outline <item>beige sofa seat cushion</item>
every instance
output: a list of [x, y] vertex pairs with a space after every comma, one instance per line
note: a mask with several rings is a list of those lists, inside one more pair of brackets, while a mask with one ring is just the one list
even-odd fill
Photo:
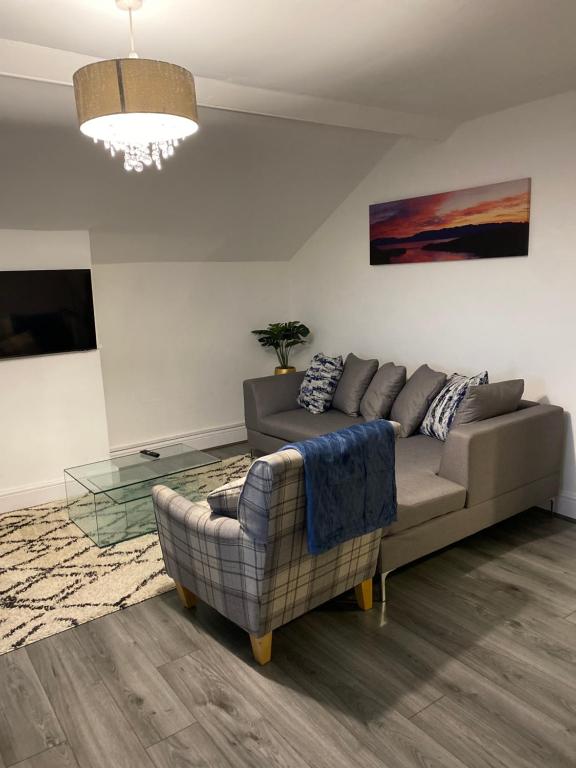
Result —
[[[385, 530], [385, 535], [400, 532], [436, 517], [463, 508], [466, 498], [466, 490], [458, 484], [437, 475], [444, 443], [434, 438], [423, 435], [396, 440], [396, 475], [398, 506], [398, 520]], [[350, 417], [334, 409], [317, 415], [300, 408], [267, 416], [260, 419], [264, 433], [291, 442], [313, 437], [358, 423], [365, 424], [364, 419]]]
[[398, 509], [398, 519], [384, 533], [385, 535], [398, 533], [437, 517], [461, 509], [466, 503], [466, 488], [437, 475], [444, 445], [437, 439], [423, 435], [418, 435], [396, 441], [396, 474]]
[[297, 441], [325, 434], [357, 424], [365, 424], [363, 417], [351, 417], [335, 409], [331, 409], [321, 414], [313, 414], [302, 408], [273, 414], [260, 418], [260, 429], [264, 434], [283, 439], [288, 442]]

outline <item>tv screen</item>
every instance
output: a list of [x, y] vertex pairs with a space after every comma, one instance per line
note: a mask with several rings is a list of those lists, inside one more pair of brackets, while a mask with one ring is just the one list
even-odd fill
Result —
[[90, 269], [66, 270], [0, 271], [0, 359], [88, 350], [96, 348], [96, 338]]

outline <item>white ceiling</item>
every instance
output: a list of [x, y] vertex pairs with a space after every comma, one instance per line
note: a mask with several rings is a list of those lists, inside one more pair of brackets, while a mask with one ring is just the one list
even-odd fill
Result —
[[35, 81], [4, 77], [0, 77], [0, 124], [41, 124], [58, 125], [71, 127], [77, 124], [73, 90], [65, 86], [55, 86]]
[[[189, 67], [197, 75], [244, 84], [417, 113], [464, 119], [574, 88], [576, 84], [576, 0], [284, 0], [145, 0], [143, 9], [135, 15], [138, 48], [142, 55], [168, 59]], [[102, 57], [122, 56], [127, 50], [126, 17], [116, 9], [113, 0], [0, 0], [0, 28], [2, 37]]]
[[[139, 175], [125, 173], [120, 158], [112, 159], [104, 150], [79, 133], [75, 125], [72, 89], [66, 87], [0, 78], [0, 114], [12, 114], [13, 121], [0, 121], [0, 229], [91, 230], [95, 262], [170, 260], [288, 260], [376, 163], [396, 139], [387, 135], [203, 108], [200, 112], [201, 131], [180, 146], [161, 172], [150, 169]], [[18, 88], [18, 108], [10, 100], [13, 88]], [[46, 125], [41, 115], [47, 116], [53, 125]]]
[[[113, 160], [77, 132], [72, 88], [0, 75], [0, 229], [90, 229], [95, 261], [184, 260], [280, 260], [289, 259], [390, 148], [398, 135], [442, 135], [444, 125], [576, 87], [576, 0], [284, 0], [144, 0], [144, 8], [135, 15], [137, 48], [143, 56], [167, 59], [191, 68], [208, 98], [201, 103], [216, 106], [225, 80], [238, 86], [226, 86], [225, 98], [259, 106], [241, 111], [265, 114], [291, 114], [304, 122], [202, 108], [200, 133], [186, 142], [161, 173], [151, 170], [137, 177], [125, 174], [119, 159]], [[30, 61], [22, 43], [45, 46], [31, 64], [33, 75], [69, 82], [70, 77], [51, 77], [48, 64], [67, 73], [74, 53], [101, 58], [126, 55], [128, 21], [111, 0], [0, 0], [0, 37], [15, 40], [0, 66]], [[339, 128], [335, 125], [370, 127], [368, 131]], [[246, 85], [269, 91], [247, 92]]]

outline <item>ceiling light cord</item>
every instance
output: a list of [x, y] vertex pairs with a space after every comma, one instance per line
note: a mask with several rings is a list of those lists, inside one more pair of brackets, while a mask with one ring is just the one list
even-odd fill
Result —
[[130, 47], [129, 58], [134, 59], [139, 58], [138, 54], [135, 49], [134, 40], [133, 18], [132, 13], [132, 9], [130, 8], [128, 9], [129, 19], [130, 41]]

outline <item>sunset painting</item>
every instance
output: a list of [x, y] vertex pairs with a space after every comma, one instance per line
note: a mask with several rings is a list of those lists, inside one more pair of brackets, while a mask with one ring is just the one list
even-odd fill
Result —
[[530, 197], [530, 178], [462, 190], [370, 205], [370, 264], [375, 265], [520, 256], [528, 256]]

